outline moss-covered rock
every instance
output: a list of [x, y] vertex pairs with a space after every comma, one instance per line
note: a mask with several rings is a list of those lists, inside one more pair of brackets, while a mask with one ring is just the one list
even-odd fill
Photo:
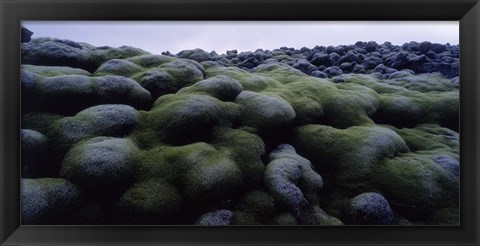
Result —
[[269, 96], [254, 92], [244, 91], [237, 96], [234, 102], [242, 106], [241, 122], [240, 124], [256, 128], [261, 132], [275, 132], [287, 128], [293, 124], [295, 117], [295, 112], [289, 103], [280, 97]]
[[116, 205], [115, 219], [118, 223], [127, 224], [164, 224], [168, 222], [174, 223], [175, 215], [180, 209], [182, 205], [182, 196], [179, 190], [174, 186], [160, 179], [152, 179], [135, 184], [122, 195]]
[[84, 197], [80, 189], [76, 186], [65, 179], [49, 178], [43, 178], [39, 179], [21, 179], [21, 221], [23, 225], [36, 225], [63, 224], [61, 223], [71, 224], [71, 215], [75, 210], [79, 208], [83, 201]]
[[197, 48], [198, 49], [189, 50], [185, 50], [181, 51], [177, 54], [175, 55], [178, 57], [187, 59], [194, 60], [198, 62], [206, 61], [208, 60], [212, 60], [212, 56], [207, 52], [201, 49]]
[[62, 168], [60, 172], [61, 176], [71, 181], [79, 186], [92, 192], [109, 192], [102, 195], [109, 195], [122, 191], [122, 187], [128, 187], [134, 179], [135, 167], [135, 156], [138, 151], [137, 147], [128, 139], [105, 137], [96, 137], [78, 144], [73, 147], [66, 155], [62, 163]]
[[323, 181], [320, 175], [312, 170], [311, 162], [295, 153], [295, 149], [289, 145], [283, 144], [270, 154], [270, 162], [267, 166], [265, 172], [265, 186], [269, 192], [277, 201], [288, 209], [292, 213], [296, 216], [300, 216], [301, 211], [311, 203], [313, 204], [318, 203], [319, 192], [323, 185]]
[[138, 65], [126, 59], [113, 59], [104, 63], [97, 69], [95, 73], [97, 76], [100, 75], [117, 75], [121, 76], [128, 77], [140, 71], [142, 68]]
[[200, 81], [191, 86], [181, 89], [178, 93], [189, 93], [206, 94], [216, 98], [223, 101], [232, 101], [243, 91], [241, 84], [236, 80], [228, 76], [220, 75], [212, 77], [205, 80]]
[[438, 208], [451, 207], [458, 207], [459, 187], [458, 179], [450, 174], [449, 172], [436, 163], [429, 152], [413, 152], [406, 153], [392, 159], [385, 159], [378, 167], [374, 176], [379, 188], [383, 190], [385, 195], [389, 200], [392, 207], [396, 212], [408, 219], [415, 221], [421, 220], [430, 217]]
[[27, 43], [23, 43], [21, 47], [22, 60], [22, 64], [27, 64], [51, 66], [67, 66], [77, 68], [81, 68], [90, 72], [94, 71], [104, 62], [115, 58], [120, 59], [148, 53], [140, 49], [127, 46], [123, 46], [118, 48], [106, 47], [95, 47], [88, 44], [73, 42], [75, 41], [47, 38], [36, 38]]
[[337, 226], [344, 225], [342, 221], [335, 217], [329, 215], [323, 210], [318, 206], [313, 206], [313, 211], [314, 225], [333, 226]]
[[306, 125], [295, 129], [292, 140], [293, 144], [300, 153], [309, 159], [316, 160], [312, 163], [321, 170], [331, 168], [335, 169], [338, 168], [339, 172], [345, 172], [347, 168], [353, 172], [343, 173], [346, 175], [363, 175], [374, 167], [382, 160], [386, 158], [391, 158], [400, 153], [409, 151], [405, 141], [395, 132], [387, 128], [375, 125], [371, 126], [357, 126], [345, 129], [337, 129], [329, 126], [319, 125]]
[[230, 225], [232, 222], [233, 218], [233, 214], [231, 211], [227, 210], [215, 210], [217, 211], [209, 212], [207, 213], [202, 215], [194, 224], [207, 226], [213, 226]]
[[51, 123], [47, 131], [47, 135], [51, 137], [53, 146], [56, 148], [56, 152], [60, 157], [67, 152], [75, 143], [97, 136], [105, 136], [122, 137], [128, 134], [136, 126], [137, 112], [134, 108], [127, 105], [98, 105], [81, 111], [72, 117], [65, 117]]
[[355, 197], [350, 201], [350, 205], [347, 212], [347, 219], [350, 223], [357, 224], [382, 225], [387, 225], [392, 223], [394, 218], [393, 212], [387, 200], [380, 194], [372, 192], [367, 193], [363, 193]]
[[21, 129], [20, 133], [21, 147], [21, 174], [22, 178], [36, 178], [41, 177], [47, 174], [51, 173], [51, 168], [47, 159], [48, 149], [48, 138], [44, 135], [36, 131], [28, 129]]
[[152, 99], [150, 93], [142, 87], [136, 81], [120, 76], [113, 76], [91, 77], [83, 75], [72, 74], [47, 77], [42, 77], [35, 73], [29, 71], [33, 66], [24, 67], [25, 71], [22, 71], [22, 94], [24, 97], [22, 109], [28, 111], [35, 111], [55, 113], [66, 115], [72, 115], [85, 108], [100, 104], [126, 104], [141, 109], [145, 109], [151, 107]]

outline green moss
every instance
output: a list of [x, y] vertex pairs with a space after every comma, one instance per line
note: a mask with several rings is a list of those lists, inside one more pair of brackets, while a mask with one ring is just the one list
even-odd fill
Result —
[[315, 219], [314, 225], [321, 225], [336, 226], [343, 225], [343, 222], [339, 220], [339, 219], [329, 215], [323, 210], [319, 207], [318, 206], [314, 206], [314, 213], [313, 215]]
[[297, 225], [298, 223], [296, 219], [291, 213], [286, 212], [284, 213], [279, 214], [272, 218], [271, 223], [271, 224], [276, 225]]
[[162, 64], [174, 61], [176, 59], [175, 58], [167, 56], [159, 55], [146, 54], [144, 55], [136, 56], [128, 58], [128, 60], [132, 62], [145, 68], [150, 68], [162, 65]]
[[64, 75], [79, 75], [90, 76], [91, 74], [87, 71], [82, 69], [63, 66], [43, 66], [27, 65], [23, 64], [25, 65], [21, 65], [21, 70], [24, 71], [33, 72], [43, 77], [48, 77]]
[[191, 86], [182, 89], [177, 93], [204, 94], [209, 95], [223, 101], [233, 101], [238, 94], [243, 90], [241, 84], [236, 80], [232, 78], [227, 76], [220, 75], [218, 76], [211, 77], [205, 80], [200, 81]]
[[168, 220], [171, 220], [173, 215], [178, 212], [182, 205], [182, 196], [178, 189], [167, 182], [160, 179], [153, 179], [138, 183], [124, 193], [117, 204], [117, 209], [116, 220], [122, 223], [133, 224], [147, 224], [164, 223]]
[[79, 143], [69, 150], [62, 162], [62, 168], [60, 172], [60, 176], [68, 179], [83, 188], [98, 194], [104, 193], [103, 195], [108, 196], [121, 191], [123, 187], [128, 187], [134, 179], [136, 155], [138, 151], [134, 143], [127, 139], [107, 137], [97, 137]]
[[269, 219], [278, 212], [279, 208], [277, 207], [277, 203], [273, 197], [263, 191], [257, 190], [258, 191], [253, 191], [245, 194], [243, 198], [241, 199], [237, 205], [236, 209], [252, 214], [256, 214], [254, 215], [258, 218], [255, 220], [264, 222]]
[[458, 155], [459, 153], [459, 134], [451, 130], [432, 124], [424, 124], [416, 126], [415, 128], [405, 128], [399, 129], [392, 127], [391, 128], [399, 134], [405, 141], [409, 148], [413, 151], [443, 150], [443, 152], [452, 153]]
[[95, 74], [96, 76], [103, 75], [116, 75], [128, 77], [138, 72], [143, 68], [138, 65], [128, 60], [124, 59], [113, 59], [104, 63], [96, 70]]
[[436, 225], [460, 225], [460, 212], [458, 208], [459, 207], [455, 208], [445, 208], [437, 210], [433, 216], [433, 218], [429, 223], [429, 224]]
[[60, 224], [70, 224], [72, 213], [81, 206], [85, 198], [81, 190], [76, 186], [67, 180], [59, 178], [42, 178], [38, 179], [21, 179], [21, 216], [22, 224], [28, 225], [51, 224], [59, 223]]
[[257, 187], [263, 183], [263, 175], [265, 167], [261, 159], [265, 152], [265, 146], [263, 140], [257, 135], [241, 130], [217, 127], [213, 130], [211, 138], [212, 144], [235, 162], [242, 171], [243, 175], [242, 176], [246, 187], [251, 188]]
[[33, 112], [27, 114], [22, 117], [22, 128], [35, 130], [44, 134], [49, 135], [48, 133], [51, 131], [52, 125], [54, 125], [56, 121], [57, 121], [63, 118], [63, 116], [57, 114], [47, 113], [39, 113]]
[[205, 138], [213, 127], [219, 125], [227, 126], [231, 124], [230, 121], [232, 111], [228, 112], [225, 110], [231, 107], [217, 99], [206, 95], [192, 95], [186, 94], [184, 95], [169, 95], [161, 97], [156, 101], [151, 111], [147, 113], [146, 119], [150, 127], [160, 131], [164, 131], [169, 141], [173, 143], [185, 143], [194, 142], [191, 140], [197, 140]]
[[261, 132], [274, 132], [288, 127], [294, 124], [295, 112], [289, 103], [281, 98], [276, 96], [268, 96], [263, 94], [252, 92], [241, 92], [234, 101], [242, 106], [241, 120], [240, 124], [250, 126], [256, 128]]
[[266, 189], [280, 204], [284, 206], [297, 217], [306, 205], [311, 205], [318, 204], [319, 191], [323, 188], [323, 181], [321, 176], [312, 169], [311, 162], [295, 153], [295, 149], [291, 146], [283, 143], [270, 153], [270, 161], [266, 168], [264, 180]]
[[458, 206], [459, 186], [458, 179], [452, 176], [444, 169], [435, 163], [431, 153], [417, 152], [403, 154], [393, 159], [385, 159], [377, 168], [373, 177], [386, 196], [391, 202], [392, 208], [405, 217], [413, 220], [417, 220], [430, 216], [438, 207]]
[[243, 211], [234, 211], [233, 219], [233, 223], [231, 224], [238, 225], [261, 225], [261, 222], [258, 221], [256, 216], [255, 215], [255, 214]]
[[295, 129], [292, 140], [293, 145], [301, 155], [312, 161], [318, 172], [327, 175], [335, 185], [341, 187], [342, 190], [348, 194], [365, 192], [374, 189], [374, 185], [372, 182], [372, 173], [378, 166], [382, 160], [394, 157], [409, 150], [403, 139], [396, 133], [388, 128], [377, 126], [357, 126], [346, 129], [337, 129], [332, 127], [320, 125], [306, 125]]

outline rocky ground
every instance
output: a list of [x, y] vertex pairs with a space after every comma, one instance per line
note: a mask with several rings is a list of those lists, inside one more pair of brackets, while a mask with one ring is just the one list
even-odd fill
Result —
[[294, 49], [286, 48], [248, 52], [229, 51], [222, 55], [198, 49], [155, 55], [133, 47], [95, 47], [85, 43], [47, 38], [24, 40], [22, 48], [21, 84], [22, 88], [22, 224], [189, 224], [212, 225], [349, 225], [353, 224], [404, 225], [444, 224], [455, 225], [459, 222], [459, 113], [458, 46], [413, 42], [398, 46], [387, 43], [364, 42], [348, 45]]

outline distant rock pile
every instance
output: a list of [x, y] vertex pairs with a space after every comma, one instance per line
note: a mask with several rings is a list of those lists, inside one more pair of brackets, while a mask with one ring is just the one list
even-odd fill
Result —
[[222, 55], [197, 49], [172, 54], [154, 55], [133, 47], [98, 47], [66, 40], [39, 38], [22, 44], [21, 84], [22, 88], [22, 224], [186, 224], [209, 225], [296, 225], [393, 224], [397, 225], [434, 224], [458, 225], [459, 207], [459, 109], [458, 46], [413, 42], [398, 46], [387, 43], [364, 42], [348, 45], [294, 49], [290, 48], [244, 52], [229, 51]]

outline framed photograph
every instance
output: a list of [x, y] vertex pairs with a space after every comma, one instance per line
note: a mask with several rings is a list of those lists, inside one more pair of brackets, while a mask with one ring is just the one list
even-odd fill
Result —
[[477, 0], [387, 1], [176, 1], [73, 1], [0, 1], [1, 66], [0, 237], [0, 245], [170, 245], [203, 245], [215, 243], [229, 245], [308, 245], [479, 245], [479, 118], [480, 4]]

